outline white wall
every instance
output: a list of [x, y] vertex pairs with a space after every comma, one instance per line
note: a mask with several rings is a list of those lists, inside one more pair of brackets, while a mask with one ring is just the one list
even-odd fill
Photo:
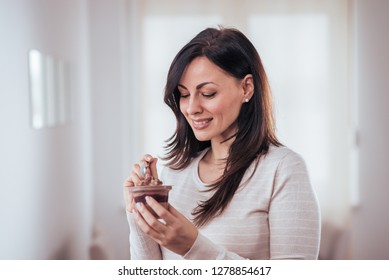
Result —
[[[88, 98], [87, 60], [88, 56], [87, 41], [87, 22], [85, 1], [73, 0], [69, 1], [55, 0], [18, 0], [16, 1], [0, 1], [0, 125], [1, 129], [0, 146], [0, 259], [39, 259], [62, 258], [82, 259], [88, 257], [87, 253], [90, 235], [91, 221], [91, 202], [89, 185], [90, 173]], [[28, 63], [28, 50], [35, 48], [44, 53], [69, 63], [71, 71], [70, 78], [72, 121], [66, 125], [38, 130], [33, 129], [30, 123]]]
[[388, 201], [389, 195], [389, 174], [388, 170], [389, 162], [389, 127], [387, 123], [389, 119], [389, 97], [388, 93], [389, 89], [388, 75], [389, 71], [389, 34], [387, 30], [389, 19], [387, 15], [389, 8], [389, 1], [383, 0], [356, 0], [356, 31], [357, 52], [356, 57], [357, 67], [357, 85], [359, 97], [359, 156], [360, 206], [354, 210], [352, 233], [352, 258], [357, 259], [389, 259], [389, 205]]
[[[133, 152], [131, 126], [133, 122], [128, 106], [133, 93], [128, 91], [130, 81], [136, 82], [127, 74], [129, 65], [127, 58], [130, 46], [127, 40], [129, 27], [129, 0], [73, 0], [69, 1], [55, 0], [6, 0], [0, 2], [0, 114], [1, 135], [0, 140], [0, 259], [37, 259], [60, 258], [83, 259], [90, 257], [88, 252], [93, 228], [96, 227], [100, 235], [97, 240], [105, 252], [104, 257], [119, 259], [129, 259], [128, 232], [122, 195], [122, 183], [135, 159], [130, 157]], [[28, 52], [32, 47], [70, 65], [71, 81], [71, 107], [72, 121], [66, 125], [38, 130], [33, 129], [30, 123], [28, 59]]]
[[104, 236], [104, 245], [108, 252], [108, 257], [116, 259], [129, 259], [128, 229], [122, 195], [122, 184], [135, 159], [127, 160], [125, 152], [132, 148], [131, 136], [126, 135], [132, 132], [131, 127], [134, 119], [126, 119], [128, 112], [131, 108], [128, 99], [135, 93], [127, 91], [130, 76], [125, 74], [128, 70], [127, 54], [130, 47], [127, 41], [128, 23], [127, 1], [123, 0], [108, 1], [104, 0], [94, 0], [89, 3], [90, 13], [90, 37], [91, 55], [90, 59], [91, 79], [93, 155], [93, 178], [94, 206], [93, 210], [94, 222]]

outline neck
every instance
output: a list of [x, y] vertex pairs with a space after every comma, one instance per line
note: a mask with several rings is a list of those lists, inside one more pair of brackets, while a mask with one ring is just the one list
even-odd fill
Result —
[[230, 139], [225, 142], [221, 142], [219, 138], [219, 140], [212, 140], [211, 143], [211, 148], [209, 152], [208, 153], [208, 160], [210, 163], [219, 164], [224, 163], [225, 165], [225, 160], [226, 160], [229, 154], [229, 150], [234, 138], [233, 138], [231, 139]]

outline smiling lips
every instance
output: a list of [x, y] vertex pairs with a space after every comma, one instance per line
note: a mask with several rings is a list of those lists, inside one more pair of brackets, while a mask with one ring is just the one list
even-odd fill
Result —
[[207, 118], [209, 119], [202, 119], [196, 120], [192, 120], [192, 124], [193, 128], [196, 128], [194, 129], [199, 130], [207, 128], [210, 124], [212, 120], [212, 118]]

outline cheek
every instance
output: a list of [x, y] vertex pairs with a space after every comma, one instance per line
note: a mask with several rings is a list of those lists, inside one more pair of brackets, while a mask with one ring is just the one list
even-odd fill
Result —
[[206, 106], [206, 110], [209, 112], [210, 112], [215, 115], [222, 114], [226, 109], [225, 104], [224, 106], [221, 102], [217, 102], [219, 103], [208, 104], [208, 106]]
[[241, 104], [240, 104], [238, 100], [230, 100], [228, 101], [224, 100], [221, 102], [216, 103], [218, 104], [214, 104], [208, 108], [214, 115], [219, 115], [226, 119], [236, 118], [240, 111]]

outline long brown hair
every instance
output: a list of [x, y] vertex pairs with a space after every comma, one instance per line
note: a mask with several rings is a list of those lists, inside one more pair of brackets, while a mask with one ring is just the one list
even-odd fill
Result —
[[280, 142], [276, 138], [273, 118], [271, 94], [266, 74], [260, 58], [255, 48], [245, 35], [236, 29], [228, 28], [207, 28], [197, 35], [178, 52], [171, 65], [168, 74], [164, 97], [164, 101], [174, 112], [177, 122], [176, 132], [166, 142], [168, 166], [173, 169], [180, 170], [188, 166], [193, 158], [197, 156], [199, 152], [210, 146], [210, 141], [198, 141], [195, 136], [190, 126], [181, 112], [179, 107], [180, 95], [177, 86], [186, 67], [194, 58], [202, 56], [207, 58], [216, 65], [237, 79], [242, 79], [249, 74], [253, 75], [254, 93], [249, 103], [243, 103], [237, 122], [238, 130], [230, 147], [224, 173], [215, 183], [209, 186], [209, 191], [214, 191], [213, 195], [206, 201], [200, 201], [198, 205], [193, 211], [195, 225], [203, 225], [222, 213], [229, 203], [237, 190], [248, 167], [255, 161], [257, 166], [259, 158], [267, 153], [271, 144], [281, 146]]

